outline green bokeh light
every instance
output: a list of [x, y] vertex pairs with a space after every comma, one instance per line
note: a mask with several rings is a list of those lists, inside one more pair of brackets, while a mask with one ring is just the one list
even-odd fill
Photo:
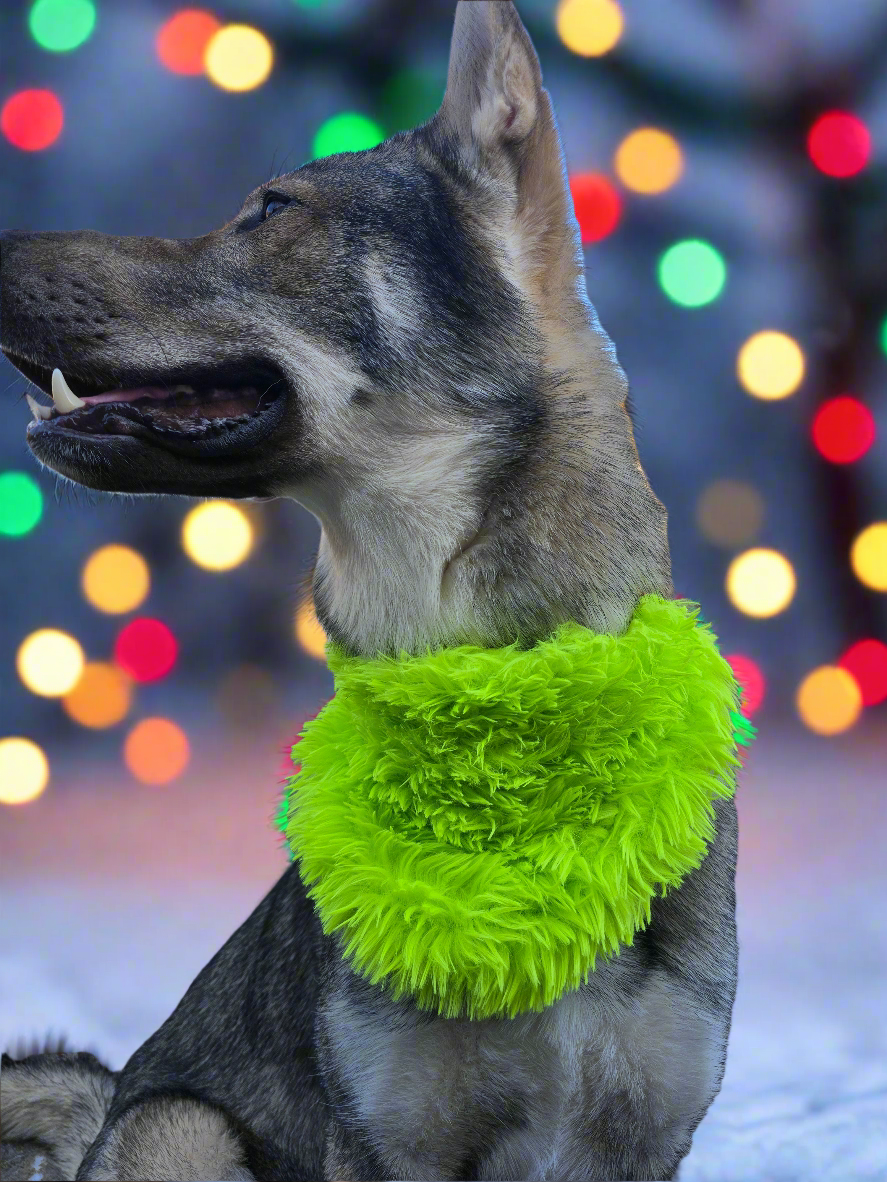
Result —
[[659, 282], [664, 292], [672, 301], [686, 307], [700, 307], [713, 301], [721, 294], [727, 278], [727, 268], [722, 255], [712, 246], [703, 240], [693, 239], [679, 242], [670, 247], [660, 258], [658, 270]]
[[373, 147], [382, 141], [385, 137], [381, 127], [367, 116], [354, 112], [343, 112], [332, 117], [322, 124], [315, 135], [312, 146], [313, 157], [317, 158], [348, 151], [359, 151]]
[[882, 323], [881, 328], [880, 339], [881, 347], [885, 354], [887, 354], [887, 318], [886, 316]]
[[93, 0], [35, 0], [29, 14], [29, 28], [34, 39], [41, 48], [54, 52], [64, 52], [72, 50], [83, 44], [92, 33], [96, 22], [96, 11]]
[[15, 471], [0, 472], [0, 534], [14, 537], [23, 535], [31, 531], [40, 520], [43, 510], [43, 499], [39, 486], [28, 474]]
[[439, 109], [443, 97], [446, 81], [446, 61], [440, 70], [407, 68], [393, 73], [383, 87], [380, 98], [381, 113], [389, 134], [414, 127], [430, 119]]

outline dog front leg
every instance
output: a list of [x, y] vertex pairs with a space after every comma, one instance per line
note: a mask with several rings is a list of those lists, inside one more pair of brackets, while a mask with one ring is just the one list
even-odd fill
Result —
[[87, 1153], [76, 1176], [76, 1180], [104, 1180], [118, 1182], [249, 1182], [256, 1176], [247, 1167], [244, 1147], [232, 1121], [219, 1109], [198, 1099], [176, 1097], [154, 1097], [131, 1106], [118, 1118], [107, 1123]]

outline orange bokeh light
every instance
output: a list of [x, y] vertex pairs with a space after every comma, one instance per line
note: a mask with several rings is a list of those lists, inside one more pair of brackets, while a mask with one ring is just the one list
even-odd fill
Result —
[[168, 719], [155, 717], [142, 720], [129, 732], [124, 745], [124, 760], [131, 773], [140, 781], [147, 784], [163, 784], [169, 782], [181, 774], [189, 761], [190, 751], [188, 740], [181, 728]]
[[185, 75], [198, 75], [204, 73], [204, 57], [208, 43], [222, 25], [211, 12], [198, 9], [183, 9], [166, 21], [157, 34], [156, 43], [157, 54], [162, 64], [172, 72]]

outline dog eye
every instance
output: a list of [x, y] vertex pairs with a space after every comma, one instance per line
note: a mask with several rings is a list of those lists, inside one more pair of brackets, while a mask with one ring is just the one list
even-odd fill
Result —
[[264, 221], [280, 209], [289, 204], [289, 198], [275, 193], [269, 193], [265, 195], [263, 204], [261, 220]]

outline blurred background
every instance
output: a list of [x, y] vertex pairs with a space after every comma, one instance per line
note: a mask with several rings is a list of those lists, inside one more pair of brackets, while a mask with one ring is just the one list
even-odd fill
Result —
[[[887, 1077], [883, 998], [887, 983], [884, 913], [887, 757], [887, 10], [876, 0], [519, 0], [558, 117], [586, 255], [588, 292], [630, 378], [640, 459], [668, 512], [676, 591], [700, 602], [745, 690], [745, 710], [759, 730], [740, 785], [739, 916], [744, 958], [725, 1088], [699, 1132], [682, 1178], [883, 1178]], [[271, 824], [293, 737], [333, 692], [305, 583], [318, 542], [318, 522], [296, 503], [112, 497], [78, 488], [37, 468], [25, 443], [27, 383], [0, 357], [0, 890], [0, 1044], [54, 1029], [119, 1066], [172, 1009], [192, 979], [287, 865]], [[5, 0], [0, 7], [0, 227], [174, 237], [199, 236], [230, 219], [253, 187], [322, 154], [366, 148], [433, 115], [443, 94], [454, 5], [450, 0], [228, 0], [193, 8], [168, 0]]]

